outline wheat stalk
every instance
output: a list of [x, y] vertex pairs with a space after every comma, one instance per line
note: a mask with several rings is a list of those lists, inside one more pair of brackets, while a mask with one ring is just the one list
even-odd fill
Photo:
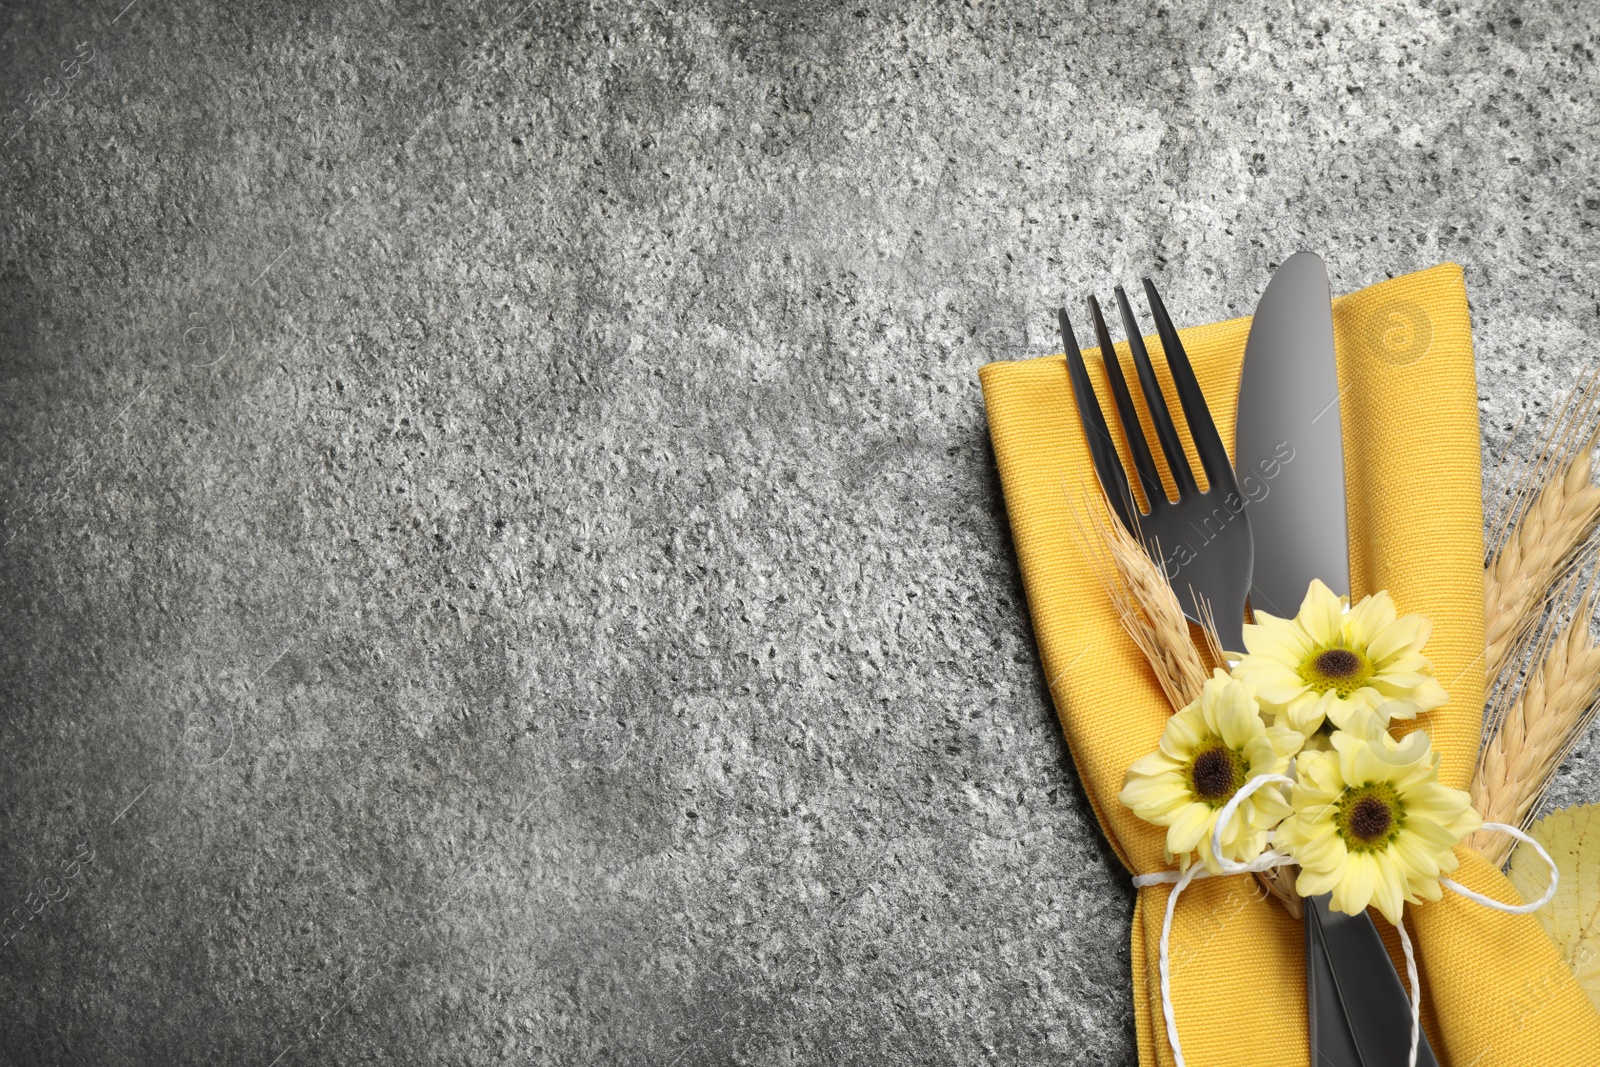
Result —
[[1112, 567], [1101, 575], [1123, 626], [1145, 656], [1172, 708], [1181, 709], [1199, 697], [1207, 674], [1178, 601], [1161, 570], [1142, 545], [1121, 523], [1095, 512], [1092, 519]]
[[1493, 555], [1485, 570], [1486, 677], [1493, 683], [1510, 660], [1512, 652], [1543, 616], [1550, 590], [1569, 572], [1573, 561], [1600, 521], [1600, 487], [1593, 485], [1593, 451], [1600, 436], [1600, 371], [1597, 367], [1562, 403], [1538, 451], [1515, 468], [1506, 504], [1492, 532]]
[[[1591, 580], [1560, 634], [1553, 622], [1532, 646], [1533, 659], [1539, 664], [1513, 699], [1509, 683], [1502, 686], [1490, 709], [1491, 736], [1482, 751], [1471, 789], [1472, 802], [1485, 820], [1526, 827], [1548, 787], [1552, 775], [1593, 720], [1600, 707], [1600, 649], [1590, 640], [1589, 626], [1597, 587]], [[1497, 865], [1507, 860], [1515, 840], [1491, 831], [1478, 831], [1469, 842]], [[1569, 601], [1578, 584], [1575, 576], [1549, 601], [1552, 606]]]
[[[1111, 562], [1110, 574], [1102, 570], [1101, 577], [1123, 626], [1146, 657], [1173, 710], [1181, 709], [1199, 697], [1208, 675], [1177, 598], [1162, 571], [1140, 540], [1117, 521], [1094, 511], [1091, 520]], [[1266, 892], [1278, 899], [1295, 919], [1303, 918], [1303, 903], [1294, 886], [1295, 872], [1287, 867], [1255, 874], [1256, 880]], [[1209, 602], [1197, 599], [1203, 635], [1213, 663], [1226, 663]]]

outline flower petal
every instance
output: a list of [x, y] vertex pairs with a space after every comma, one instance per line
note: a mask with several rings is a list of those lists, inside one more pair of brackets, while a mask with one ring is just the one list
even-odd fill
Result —
[[1343, 876], [1332, 891], [1331, 904], [1335, 909], [1346, 914], [1357, 915], [1371, 903], [1377, 882], [1377, 869], [1370, 854], [1357, 852], [1349, 854]]
[[1372, 897], [1372, 902], [1391, 924], [1398, 925], [1401, 921], [1406, 880], [1387, 853], [1376, 853], [1370, 857], [1375, 876]]
[[1218, 695], [1212, 716], [1219, 735], [1228, 747], [1235, 750], [1244, 748], [1251, 740], [1264, 734], [1265, 730], [1256, 702], [1242, 684], [1234, 683]]
[[1189, 805], [1178, 814], [1169, 829], [1167, 837], [1167, 849], [1175, 854], [1185, 854], [1191, 852], [1210, 829], [1214, 813], [1210, 806], [1202, 803], [1194, 803]]
[[1296, 618], [1316, 646], [1332, 646], [1340, 644], [1344, 638], [1343, 621], [1343, 599], [1334, 594], [1321, 580], [1313, 580], [1297, 614]]
[[1365, 598], [1353, 607], [1344, 620], [1344, 633], [1355, 646], [1366, 648], [1368, 657], [1373, 658], [1371, 646], [1396, 620], [1396, 610], [1392, 599], [1386, 591], [1381, 591]]
[[1380, 664], [1405, 652], [1420, 652], [1431, 636], [1431, 623], [1426, 617], [1419, 615], [1407, 615], [1394, 620], [1387, 626], [1373, 635], [1367, 643], [1367, 654], [1372, 661]]

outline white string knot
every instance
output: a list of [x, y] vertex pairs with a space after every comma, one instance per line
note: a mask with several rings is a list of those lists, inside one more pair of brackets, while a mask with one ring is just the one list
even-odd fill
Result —
[[[1213, 876], [1200, 862], [1192, 862], [1185, 871], [1160, 871], [1133, 877], [1132, 882], [1136, 888], [1171, 883], [1174, 887], [1167, 900], [1159, 946], [1159, 966], [1163, 1016], [1175, 1067], [1186, 1067], [1178, 1033], [1170, 987], [1170, 936], [1176, 905], [1182, 892], [1192, 881]], [[1253, 859], [1242, 861], [1230, 860], [1222, 854], [1221, 834], [1241, 803], [1260, 789], [1273, 784], [1294, 785], [1293, 779], [1281, 774], [1258, 775], [1243, 785], [1219, 812], [1212, 833], [1212, 851], [1222, 875], [1263, 872], [1294, 863], [1292, 857], [1269, 848]], [[1536, 841], [1515, 826], [1485, 822], [1482, 828], [1503, 831], [1531, 846], [1550, 868], [1550, 883], [1542, 897], [1530, 903], [1513, 905], [1494, 900], [1441, 875], [1440, 884], [1474, 903], [1508, 914], [1529, 914], [1551, 902], [1559, 884], [1559, 870], [1547, 851]], [[1420, 1043], [1420, 984], [1413, 945], [1403, 922], [1396, 926], [1405, 959], [1412, 1021], [1408, 1067], [1416, 1067]]]

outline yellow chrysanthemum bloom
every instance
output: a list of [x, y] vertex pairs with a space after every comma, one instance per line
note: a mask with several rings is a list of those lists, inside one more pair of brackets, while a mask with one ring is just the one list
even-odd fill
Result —
[[1388, 737], [1378, 716], [1367, 712], [1350, 731], [1339, 730], [1331, 736], [1332, 751], [1302, 752], [1296, 761], [1297, 782], [1290, 795], [1293, 814], [1276, 829], [1274, 847], [1292, 856], [1302, 869], [1295, 886], [1303, 897], [1330, 893], [1333, 909], [1355, 915], [1373, 903], [1392, 924], [1400, 923], [1403, 901], [1438, 900], [1441, 894], [1439, 878], [1458, 866], [1452, 848], [1483, 823], [1465, 791], [1449, 788], [1438, 782], [1438, 759], [1425, 732], [1414, 732], [1398, 743]]
[[1421, 651], [1431, 635], [1431, 622], [1422, 615], [1399, 616], [1387, 591], [1370, 595], [1347, 611], [1348, 598], [1336, 596], [1325, 584], [1314, 579], [1295, 618], [1284, 619], [1257, 611], [1255, 624], [1242, 628], [1247, 652], [1234, 669], [1235, 675], [1254, 684], [1262, 709], [1308, 736], [1327, 720], [1343, 730], [1362, 712], [1374, 712], [1385, 724], [1391, 719], [1407, 719], [1445, 704], [1448, 695], [1432, 674], [1432, 663]]
[[[1221, 873], [1211, 840], [1219, 811], [1248, 780], [1261, 774], [1283, 774], [1304, 740], [1299, 733], [1282, 725], [1267, 726], [1250, 687], [1218, 669], [1204, 685], [1199, 698], [1167, 720], [1158, 751], [1137, 760], [1130, 768], [1119, 800], [1148, 822], [1167, 827], [1166, 858], [1187, 870], [1196, 848], [1209, 871]], [[1223, 855], [1236, 862], [1252, 859], [1265, 848], [1267, 832], [1290, 813], [1281, 791], [1274, 787], [1256, 792], [1242, 803], [1221, 833]]]

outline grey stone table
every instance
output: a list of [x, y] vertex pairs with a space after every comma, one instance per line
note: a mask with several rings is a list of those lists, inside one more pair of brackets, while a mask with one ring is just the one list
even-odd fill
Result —
[[[1132, 900], [1076, 785], [1033, 648], [974, 372], [984, 361], [1052, 352], [1053, 306], [1155, 272], [1180, 323], [1248, 313], [1273, 264], [1298, 247], [1322, 250], [1341, 291], [1448, 259], [1464, 263], [1475, 314], [1487, 455], [1518, 447], [1587, 360], [1599, 316], [1595, 31], [1576, 5], [1362, 3], [1314, 16], [1302, 5], [669, 3], [76, 1], [3, 5], [0, 231], [0, 708], [0, 905], [12, 915], [1, 957], [0, 1059], [20, 1064], [1120, 1063], [1133, 1058], [1126, 935]], [[1600, 797], [1569, 768], [1555, 801]]]

